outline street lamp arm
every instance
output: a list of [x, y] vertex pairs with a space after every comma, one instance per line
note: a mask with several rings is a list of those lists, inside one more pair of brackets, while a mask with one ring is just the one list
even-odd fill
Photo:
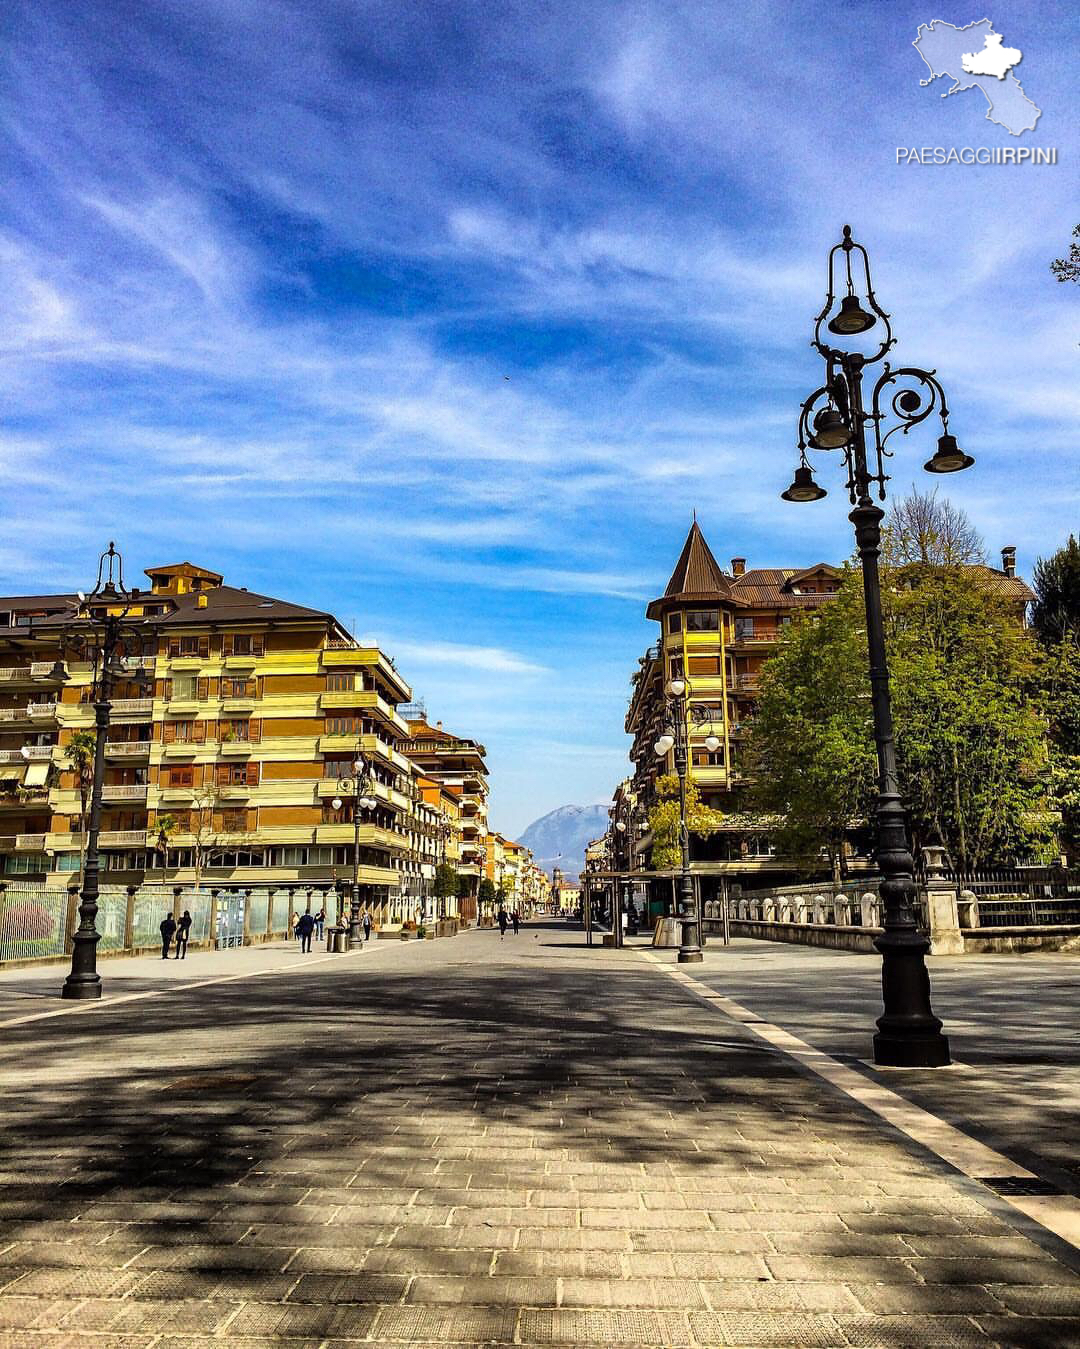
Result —
[[[880, 467], [882, 458], [892, 456], [885, 447], [887, 440], [899, 430], [905, 435], [938, 409], [944, 432], [948, 431], [949, 412], [943, 388], [936, 378], [936, 371], [910, 367], [891, 368], [887, 363], [874, 387], [872, 397], [872, 410], [866, 418], [874, 423], [876, 444]], [[882, 436], [882, 424], [887, 414], [882, 409], [882, 401], [887, 398], [897, 423]], [[892, 388], [901, 381], [907, 381], [919, 387]]]
[[[813, 345], [827, 361], [841, 359], [846, 353], [822, 340], [822, 327], [835, 305], [837, 293], [835, 278], [836, 255], [843, 252], [846, 287], [846, 294], [842, 302], [840, 315], [828, 325], [830, 331], [838, 333], [867, 331], [877, 322], [870, 314], [862, 310], [857, 295], [856, 279], [852, 267], [852, 255], [856, 253], [861, 261], [865, 296], [873, 313], [880, 318], [884, 326], [884, 334], [877, 351], [864, 359], [864, 364], [872, 364], [883, 358], [896, 341], [892, 333], [889, 314], [881, 308], [874, 293], [868, 255], [864, 247], [852, 239], [850, 226], [844, 225], [842, 240], [830, 250], [828, 262], [828, 290], [824, 306], [816, 318]], [[842, 324], [846, 315], [854, 321], [846, 326]]]

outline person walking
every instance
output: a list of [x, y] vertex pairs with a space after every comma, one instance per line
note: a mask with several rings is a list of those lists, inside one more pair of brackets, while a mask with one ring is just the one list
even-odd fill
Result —
[[301, 943], [301, 952], [311, 952], [312, 946], [312, 936], [315, 926], [314, 916], [307, 911], [297, 920], [296, 933]]
[[289, 915], [288, 934], [295, 939], [297, 936], [298, 914], [293, 910]]
[[162, 959], [166, 961], [169, 957], [169, 952], [173, 937], [177, 930], [177, 924], [171, 912], [165, 916], [160, 925], [160, 931], [162, 942]]
[[185, 959], [188, 945], [190, 931], [192, 924], [192, 918], [189, 911], [186, 909], [177, 923], [175, 939], [176, 944], [174, 957], [176, 960]]
[[363, 917], [363, 929], [365, 942], [370, 940], [372, 928], [372, 915], [370, 910], [365, 910]]
[[500, 932], [500, 941], [505, 937], [508, 924], [508, 914], [503, 905], [500, 906], [497, 913], [497, 919]]
[[512, 913], [512, 922], [514, 935], [518, 935], [520, 928], [520, 914], [517, 908], [515, 908]]
[[314, 917], [314, 928], [316, 940], [323, 940], [325, 920], [325, 910], [321, 907]]

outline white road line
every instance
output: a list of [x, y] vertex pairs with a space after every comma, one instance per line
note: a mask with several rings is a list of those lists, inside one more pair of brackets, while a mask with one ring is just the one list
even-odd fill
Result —
[[309, 960], [293, 962], [287, 965], [267, 967], [189, 983], [168, 985], [153, 989], [107, 997], [97, 1000], [73, 1001], [57, 1009], [30, 1014], [0, 1022], [0, 1028], [22, 1025], [45, 1019], [83, 1012], [107, 1009], [121, 1004], [270, 974], [278, 974], [297, 969], [306, 969], [318, 964], [339, 961], [342, 955], [360, 955], [366, 947], [361, 950], [325, 956]]
[[[802, 1064], [970, 1178], [977, 1180], [992, 1178], [1039, 1179], [1031, 1171], [878, 1083], [840, 1062], [786, 1030], [768, 1021], [648, 952], [642, 952], [646, 959], [682, 986], [688, 988], [725, 1016], [743, 1024], [747, 1030]], [[1002, 1194], [993, 1193], [1074, 1247], [1080, 1248], [1080, 1199], [1070, 1195], [1028, 1196]]]

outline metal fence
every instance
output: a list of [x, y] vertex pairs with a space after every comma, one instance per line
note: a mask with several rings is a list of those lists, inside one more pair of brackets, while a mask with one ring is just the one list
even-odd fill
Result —
[[[241, 946], [247, 942], [287, 937], [291, 911], [302, 912], [307, 906], [307, 887], [184, 887], [179, 890], [169, 885], [144, 885], [132, 894], [126, 887], [103, 885], [100, 892], [95, 926], [99, 934], [98, 951], [105, 952], [153, 948], [161, 942], [160, 925], [166, 914], [191, 914], [190, 942], [194, 945]], [[77, 897], [73, 900], [67, 889], [34, 882], [13, 881], [0, 886], [0, 962], [61, 956], [70, 950], [70, 936], [78, 924]], [[325, 899], [321, 892], [313, 897], [313, 908]]]

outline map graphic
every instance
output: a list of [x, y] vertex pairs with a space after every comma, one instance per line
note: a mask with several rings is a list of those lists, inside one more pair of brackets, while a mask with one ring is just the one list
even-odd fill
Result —
[[1003, 36], [994, 32], [991, 20], [985, 18], [960, 28], [940, 20], [919, 26], [917, 37], [913, 44], [931, 72], [930, 77], [919, 82], [925, 86], [942, 77], [954, 81], [943, 97], [975, 88], [981, 91], [989, 105], [985, 116], [1015, 136], [1033, 129], [1042, 112], [1027, 96], [1012, 70], [1023, 59], [1020, 48], [1003, 46]]

